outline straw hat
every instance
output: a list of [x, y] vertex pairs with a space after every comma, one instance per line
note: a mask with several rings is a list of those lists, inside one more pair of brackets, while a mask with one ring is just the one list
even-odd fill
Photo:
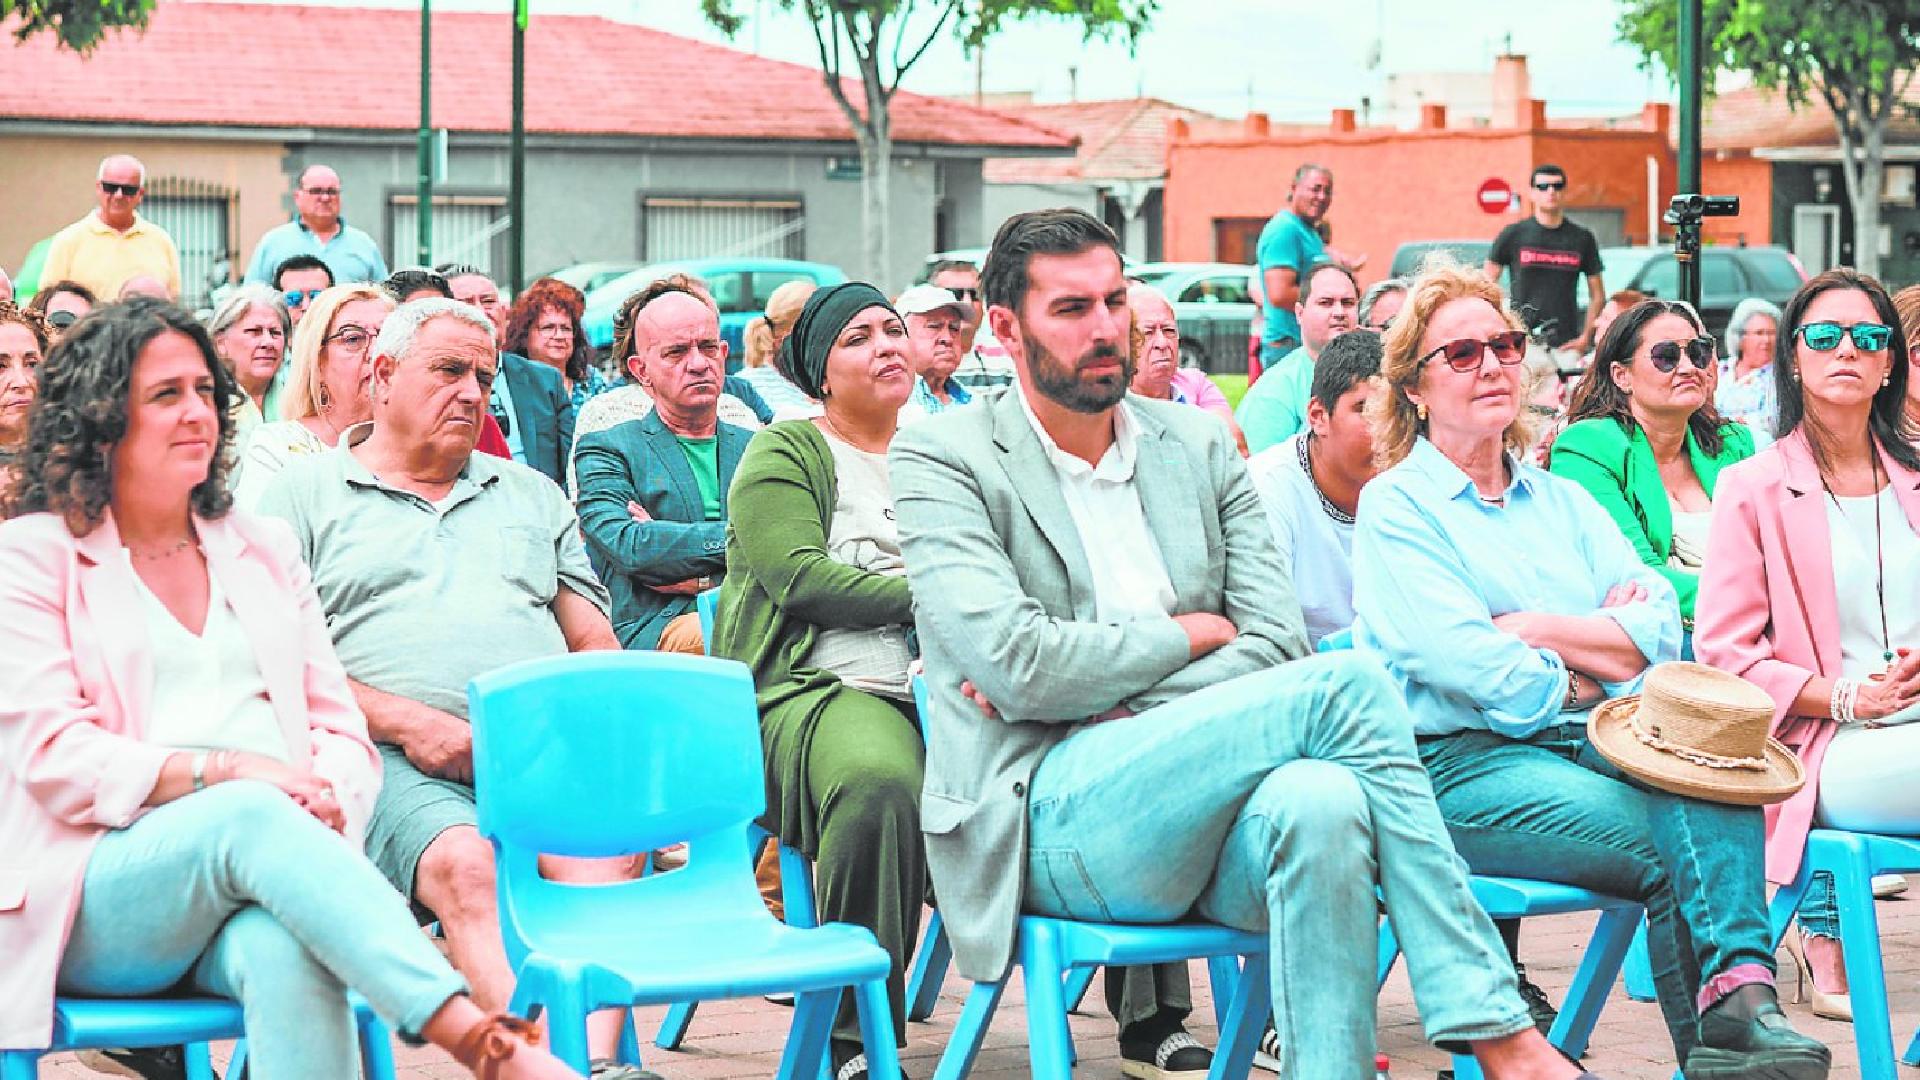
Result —
[[1651, 786], [1685, 796], [1735, 805], [1764, 805], [1786, 800], [1806, 783], [1799, 758], [1769, 735], [1773, 713], [1773, 700], [1757, 686], [1733, 675], [1694, 662], [1673, 662], [1657, 665], [1646, 675], [1641, 694], [1610, 700], [1597, 707], [1587, 726], [1590, 744], [1623, 772]]

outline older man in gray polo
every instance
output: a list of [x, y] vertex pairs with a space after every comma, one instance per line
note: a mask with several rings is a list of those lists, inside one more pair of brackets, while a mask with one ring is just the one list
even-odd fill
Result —
[[[465, 686], [474, 676], [518, 661], [565, 652], [620, 648], [608, 621], [608, 595], [590, 567], [573, 510], [558, 487], [533, 469], [473, 451], [498, 363], [491, 322], [477, 308], [434, 297], [403, 304], [388, 317], [371, 351], [372, 422], [348, 430], [341, 449], [291, 464], [262, 498], [258, 509], [292, 522], [356, 697], [384, 760], [384, 783], [368, 829], [368, 853], [393, 884], [441, 922], [451, 959], [484, 1009], [504, 1009], [514, 986], [498, 926], [492, 851], [477, 831]], [[633, 875], [631, 865], [548, 859], [542, 869], [565, 880], [616, 880]], [[589, 1031], [595, 1057], [612, 1058], [620, 1017], [609, 1013]], [[620, 1076], [622, 1067], [599, 1067], [596, 1077]]]

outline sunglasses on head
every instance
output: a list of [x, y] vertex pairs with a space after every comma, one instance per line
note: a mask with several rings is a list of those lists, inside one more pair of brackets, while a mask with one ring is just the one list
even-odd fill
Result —
[[1892, 328], [1884, 324], [1863, 322], [1846, 326], [1830, 321], [1802, 324], [1794, 332], [1810, 348], [1819, 352], [1827, 352], [1838, 348], [1843, 338], [1850, 334], [1856, 350], [1872, 352], [1883, 350], [1891, 343]]
[[129, 184], [103, 181], [99, 181], [98, 185], [102, 191], [110, 195], [118, 195], [131, 197], [139, 194], [141, 189], [139, 184]]
[[1536, 190], [1543, 191], [1553, 191], [1564, 190], [1568, 184], [1565, 180], [1560, 180], [1556, 181], [1544, 181], [1536, 182], [1532, 185]]
[[306, 290], [286, 290], [284, 294], [285, 301], [290, 308], [299, 307], [316, 298], [325, 290], [317, 288]]
[[1476, 372], [1481, 367], [1485, 353], [1490, 349], [1501, 366], [1518, 365], [1524, 359], [1528, 338], [1525, 331], [1511, 330], [1495, 334], [1484, 340], [1468, 338], [1449, 341], [1421, 357], [1419, 363], [1423, 365], [1436, 356], [1443, 356], [1448, 366], [1458, 373]]
[[1704, 371], [1715, 361], [1716, 345], [1712, 338], [1703, 336], [1683, 342], [1669, 340], [1655, 343], [1649, 351], [1650, 360], [1655, 369], [1662, 373], [1672, 373], [1678, 366], [1683, 354], [1696, 369]]

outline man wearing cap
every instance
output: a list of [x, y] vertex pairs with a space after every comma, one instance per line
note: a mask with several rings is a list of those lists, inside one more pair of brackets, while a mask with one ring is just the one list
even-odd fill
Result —
[[914, 285], [901, 294], [895, 305], [907, 328], [909, 340], [908, 360], [916, 375], [912, 396], [902, 414], [902, 424], [970, 403], [973, 394], [952, 377], [961, 360], [959, 343], [972, 321], [973, 308], [946, 289], [928, 284]]

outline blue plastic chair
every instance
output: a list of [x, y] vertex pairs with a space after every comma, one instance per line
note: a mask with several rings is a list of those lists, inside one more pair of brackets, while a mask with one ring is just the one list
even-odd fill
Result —
[[[586, 1017], [595, 1010], [795, 992], [798, 1001], [778, 1078], [813, 1078], [824, 1069], [832, 1020], [843, 989], [855, 992], [870, 1070], [875, 1080], [898, 1080], [898, 1063], [885, 988], [890, 959], [866, 929], [836, 925], [801, 930], [773, 919], [762, 903], [751, 874], [750, 824], [765, 810], [758, 715], [750, 671], [738, 662], [651, 652], [604, 651], [543, 658], [488, 673], [469, 684], [479, 828], [495, 850], [498, 903], [506, 952], [518, 978], [510, 1008], [527, 1016], [549, 1013], [555, 1055], [583, 1073], [587, 1070]], [[575, 885], [544, 879], [536, 865], [539, 853], [604, 859], [651, 851], [684, 839], [689, 862], [678, 870], [613, 884]], [[641, 1063], [631, 1023], [621, 1038], [620, 1060]]]
[[[1581, 1057], [1637, 931], [1645, 918], [1642, 904], [1562, 884], [1522, 879], [1475, 875], [1470, 882], [1474, 895], [1490, 917], [1498, 919], [1599, 910], [1600, 917], [1548, 1040], [1574, 1058]], [[1378, 982], [1384, 984], [1399, 953], [1398, 943], [1388, 919], [1381, 920]], [[1480, 1080], [1482, 1072], [1472, 1055], [1454, 1055], [1453, 1066], [1455, 1080]]]
[[708, 656], [712, 654], [711, 642], [720, 589], [716, 587], [699, 592], [695, 599], [695, 605], [702, 636], [703, 649]]
[[[359, 994], [352, 994], [349, 999], [353, 1007], [359, 1036], [364, 1080], [395, 1080], [396, 1073], [389, 1031]], [[226, 1073], [227, 1080], [239, 1080], [243, 1075], [249, 1055], [247, 1040], [241, 1037], [236, 1043]]]
[[[1876, 874], [1920, 871], [1920, 839], [1814, 828], [1810, 834], [1796, 879], [1776, 892], [1768, 911], [1775, 948], [1783, 937], [1817, 870], [1833, 874], [1835, 895], [1840, 917], [1840, 937], [1854, 1013], [1853, 1027], [1862, 1080], [1895, 1080], [1897, 1072], [1884, 968], [1871, 882]], [[1899, 1059], [1909, 1065], [1920, 1065], [1920, 1032]]]
[[0, 1050], [0, 1080], [38, 1080], [38, 1061], [43, 1055], [65, 1051], [122, 1047], [135, 1048], [183, 1045], [188, 1080], [213, 1080], [208, 1041], [241, 1037], [244, 1032], [242, 1009], [236, 1001], [202, 997], [101, 999], [61, 998], [55, 1000], [52, 1045], [43, 1050]]

